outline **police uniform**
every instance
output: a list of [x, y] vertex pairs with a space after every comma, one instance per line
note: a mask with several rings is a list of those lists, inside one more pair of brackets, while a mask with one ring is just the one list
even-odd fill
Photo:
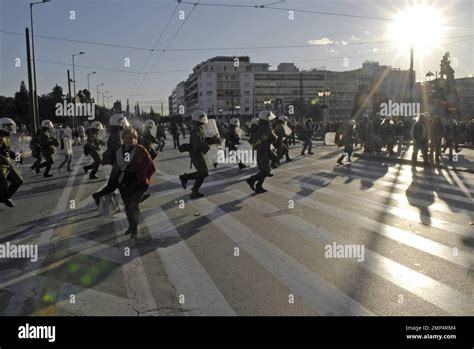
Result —
[[99, 168], [101, 160], [100, 151], [100, 147], [105, 143], [99, 139], [99, 130], [95, 128], [89, 128], [87, 131], [87, 146], [89, 151], [89, 155], [93, 158], [93, 163], [83, 167], [85, 173], [87, 174], [88, 171], [91, 170], [89, 177], [91, 179], [98, 178], [95, 176]]
[[268, 120], [260, 120], [258, 127], [255, 131], [255, 133], [252, 138], [255, 141], [253, 145], [257, 152], [257, 164], [259, 172], [247, 179], [247, 182], [252, 189], [257, 193], [262, 193], [266, 191], [262, 186], [265, 178], [271, 175], [271, 169], [270, 165], [271, 157], [271, 145], [278, 139], [271, 128]]
[[157, 155], [156, 151], [152, 145], [153, 144], [157, 144], [159, 143], [157, 139], [151, 134], [150, 127], [145, 127], [144, 131], [140, 138], [139, 143], [140, 144], [147, 150], [150, 155], [152, 160], [154, 160], [155, 159]]
[[[237, 151], [237, 146], [235, 146], [240, 144], [240, 137], [237, 132], [237, 129], [236, 125], [230, 125], [226, 133], [226, 140], [225, 145], [229, 152], [230, 154], [230, 151]], [[239, 169], [245, 168], [246, 166], [239, 160], [239, 164], [238, 162]]]
[[0, 130], [0, 202], [4, 203], [8, 206], [13, 207], [13, 204], [10, 199], [21, 185], [23, 184], [23, 179], [14, 166], [12, 166], [10, 158], [16, 156], [10, 149], [10, 133], [4, 130]]
[[275, 148], [277, 149], [277, 155], [278, 159], [281, 159], [284, 155], [286, 159], [286, 161], [291, 161], [290, 157], [289, 156], [289, 146], [287, 142], [285, 142], [286, 136], [287, 138], [284, 128], [284, 123], [282, 120], [278, 120], [275, 129], [276, 137], [277, 135], [277, 140], [275, 144]]
[[190, 135], [190, 145], [191, 149], [189, 153], [192, 165], [196, 168], [196, 172], [188, 174], [181, 175], [180, 178], [183, 188], [186, 189], [186, 184], [187, 180], [194, 179], [195, 181], [192, 190], [191, 198], [203, 197], [203, 195], [199, 193], [199, 189], [207, 176], [209, 176], [208, 168], [204, 156], [210, 148], [210, 147], [206, 140], [203, 128], [201, 123], [193, 121], [193, 123]]
[[53, 157], [55, 150], [54, 146], [59, 144], [56, 138], [52, 137], [50, 129], [45, 127], [42, 127], [39, 132], [37, 139], [37, 141], [41, 149], [41, 154], [44, 158], [46, 160], [36, 167], [38, 170], [45, 167], [44, 177], [50, 177], [53, 176], [49, 174], [51, 167], [54, 163]]

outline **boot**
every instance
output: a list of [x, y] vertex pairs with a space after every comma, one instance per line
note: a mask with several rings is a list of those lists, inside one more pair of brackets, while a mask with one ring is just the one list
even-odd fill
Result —
[[256, 178], [255, 180], [254, 176], [252, 176], [246, 180], [247, 184], [249, 185], [253, 192], [254, 190], [255, 192], [255, 184]]
[[181, 182], [182, 188], [185, 189], [187, 188], [187, 174], [185, 173], [184, 175], [180, 175], [179, 178]]
[[192, 191], [191, 195], [190, 196], [191, 199], [195, 199], [204, 197], [204, 194], [200, 193], [197, 191]]

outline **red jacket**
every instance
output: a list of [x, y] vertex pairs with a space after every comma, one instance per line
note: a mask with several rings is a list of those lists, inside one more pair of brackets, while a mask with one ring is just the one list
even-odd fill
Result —
[[[133, 186], [149, 185], [151, 181], [151, 177], [156, 170], [153, 162], [147, 150], [141, 145], [137, 144], [136, 146], [136, 152], [132, 160], [125, 169], [125, 173], [133, 176], [134, 180]], [[115, 164], [112, 170], [111, 176], [118, 176], [120, 173], [120, 168]]]

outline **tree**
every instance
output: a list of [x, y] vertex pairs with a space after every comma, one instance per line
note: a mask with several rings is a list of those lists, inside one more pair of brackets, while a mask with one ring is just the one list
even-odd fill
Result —
[[6, 116], [10, 117], [14, 116], [15, 113], [16, 115], [16, 107], [15, 98], [11, 97], [0, 96], [0, 116]]
[[10, 110], [10, 115], [13, 116], [15, 115], [18, 119], [20, 123], [27, 123], [28, 116], [30, 109], [29, 94], [24, 81], [21, 81], [20, 87], [19, 91], [15, 93], [14, 102], [14, 111]]
[[441, 78], [438, 85], [439, 90], [438, 94], [439, 98], [439, 104], [443, 106], [444, 112], [448, 115], [454, 115], [459, 112], [456, 106], [457, 98], [458, 94], [455, 85], [455, 72], [450, 63], [450, 53], [446, 52], [443, 56], [440, 65], [440, 76]]
[[122, 113], [122, 108], [121, 101], [117, 99], [114, 103], [113, 106], [113, 111], [117, 113]]
[[91, 95], [89, 90], [85, 89], [78, 91], [78, 95], [80, 99], [81, 104], [82, 103], [87, 103], [91, 101]]

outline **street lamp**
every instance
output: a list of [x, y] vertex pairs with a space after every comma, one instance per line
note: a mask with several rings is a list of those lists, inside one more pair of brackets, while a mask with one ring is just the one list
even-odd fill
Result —
[[73, 89], [74, 97], [76, 97], [76, 91], [75, 82], [76, 84], [75, 75], [75, 70], [74, 57], [77, 56], [85, 54], [83, 53], [85, 52], [80, 52], [76, 54], [74, 54], [72, 55], [73, 69]]
[[96, 105], [99, 105], [99, 87], [104, 85], [104, 83], [102, 83], [96, 86], [97, 90], [97, 98]]
[[[319, 91], [318, 94], [319, 97], [323, 97], [323, 102], [326, 106], [326, 95], [328, 98], [331, 94], [331, 91], [328, 89], [324, 89], [326, 90]], [[323, 119], [325, 119], [325, 112], [325, 108], [323, 108]], [[323, 120], [325, 121], [327, 120]]]
[[95, 74], [96, 74], [95, 70], [94, 72], [87, 74], [87, 80], [88, 86], [87, 84], [88, 88], [89, 94], [90, 92], [89, 77], [89, 76]]
[[33, 71], [33, 102], [32, 100], [33, 108], [33, 117], [35, 121], [33, 127], [36, 134], [36, 127], [39, 123], [39, 109], [37, 91], [36, 69], [35, 62], [35, 52], [34, 37], [33, 14], [33, 5], [45, 3], [50, 2], [50, 0], [44, 0], [38, 2], [30, 3], [30, 20], [31, 26], [32, 48], [32, 59], [33, 65], [32, 63]]

